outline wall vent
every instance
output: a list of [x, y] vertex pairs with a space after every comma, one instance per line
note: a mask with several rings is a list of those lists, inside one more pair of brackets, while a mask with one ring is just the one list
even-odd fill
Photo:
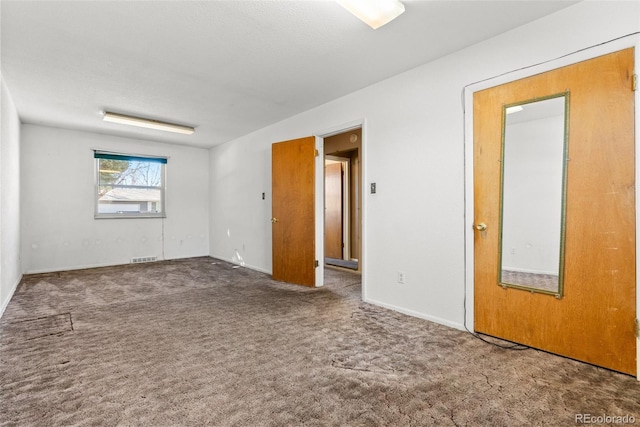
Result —
[[150, 256], [148, 257], [143, 257], [131, 258], [131, 263], [135, 264], [138, 263], [142, 263], [153, 262], [157, 261], [157, 257], [155, 256]]

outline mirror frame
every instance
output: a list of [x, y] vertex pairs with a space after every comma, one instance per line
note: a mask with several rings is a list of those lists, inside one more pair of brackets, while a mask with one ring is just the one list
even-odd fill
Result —
[[[502, 128], [500, 162], [501, 173], [500, 180], [500, 201], [499, 235], [498, 260], [498, 285], [504, 289], [512, 288], [540, 294], [552, 295], [560, 300], [564, 294], [564, 277], [565, 247], [566, 215], [567, 181], [569, 156], [568, 158], [569, 136], [570, 93], [568, 89], [567, 91], [508, 104], [503, 104], [502, 113]], [[523, 285], [502, 282], [503, 227], [504, 203], [504, 176], [505, 168], [504, 155], [505, 151], [507, 116], [506, 112], [508, 108], [515, 106], [521, 106], [537, 102], [558, 98], [565, 97], [564, 119], [563, 164], [562, 179], [561, 212], [558, 282], [557, 292]]]

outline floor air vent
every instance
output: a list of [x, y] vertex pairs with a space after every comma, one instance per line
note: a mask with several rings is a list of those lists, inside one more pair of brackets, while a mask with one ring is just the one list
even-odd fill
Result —
[[153, 262], [157, 261], [157, 257], [155, 256], [152, 256], [148, 257], [141, 257], [133, 258], [131, 259], [131, 263], [142, 263]]

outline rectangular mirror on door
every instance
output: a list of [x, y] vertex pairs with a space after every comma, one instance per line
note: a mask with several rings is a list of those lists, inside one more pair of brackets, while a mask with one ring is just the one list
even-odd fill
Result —
[[563, 277], [566, 172], [568, 141], [568, 92], [503, 106], [502, 170], [501, 183], [501, 221], [499, 285], [554, 295], [559, 298], [563, 295]]

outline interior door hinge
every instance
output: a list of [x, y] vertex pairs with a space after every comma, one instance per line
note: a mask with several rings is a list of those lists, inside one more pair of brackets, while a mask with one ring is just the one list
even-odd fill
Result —
[[317, 157], [319, 156], [319, 152], [318, 149], [314, 149], [314, 156]]
[[640, 323], [638, 319], [635, 320], [635, 325], [634, 329], [636, 338], [640, 338]]
[[316, 268], [319, 267], [319, 261], [317, 260], [315, 260], [315, 266]]
[[637, 74], [634, 74], [632, 78], [632, 90], [635, 91], [637, 90]]

